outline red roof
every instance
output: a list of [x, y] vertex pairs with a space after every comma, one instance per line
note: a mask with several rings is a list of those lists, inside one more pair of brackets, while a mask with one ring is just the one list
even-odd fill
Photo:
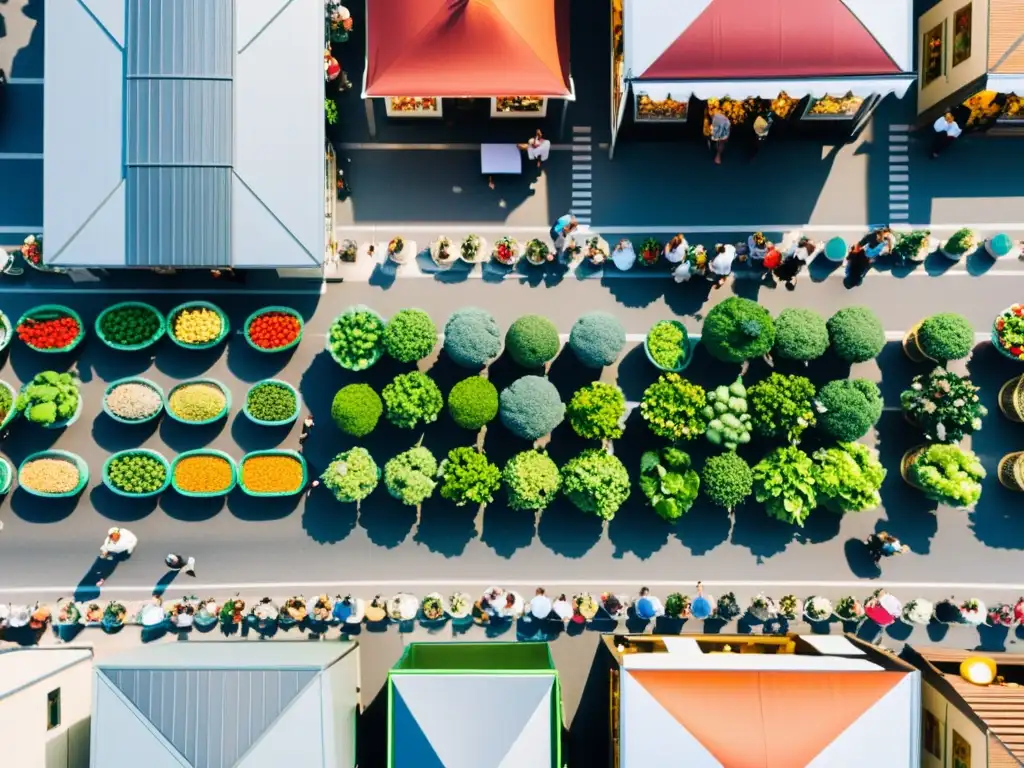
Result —
[[641, 76], [645, 79], [662, 80], [735, 79], [900, 74], [900, 69], [871, 33], [841, 0], [714, 0]]
[[442, 97], [543, 96], [565, 96], [569, 94], [569, 0], [371, 0], [367, 5], [368, 62], [366, 91], [369, 96], [438, 96]]

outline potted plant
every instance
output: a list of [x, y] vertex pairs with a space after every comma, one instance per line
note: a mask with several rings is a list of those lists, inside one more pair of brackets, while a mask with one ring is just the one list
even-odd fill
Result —
[[940, 251], [948, 258], [955, 261], [960, 260], [964, 255], [973, 250], [977, 244], [977, 237], [975, 232], [969, 228], [964, 227], [955, 231], [951, 237], [941, 246]]
[[906, 623], [924, 626], [930, 623], [934, 613], [934, 607], [931, 601], [924, 599], [914, 599], [904, 605], [901, 617]]
[[198, 609], [195, 614], [195, 623], [198, 629], [202, 630], [211, 628], [216, 625], [219, 611], [219, 607], [214, 598], [210, 597], [200, 601]]
[[1013, 606], [1004, 603], [1000, 603], [989, 609], [987, 619], [988, 623], [993, 626], [998, 626], [1011, 627], [1016, 623], [1015, 619]]
[[648, 267], [657, 264], [660, 260], [663, 248], [661, 243], [656, 239], [652, 237], [647, 237], [641, 244], [638, 263], [642, 266]]
[[353, 239], [345, 239], [340, 244], [337, 251], [338, 259], [343, 262], [348, 263], [353, 263], [356, 261], [358, 252], [358, 244]]
[[707, 423], [705, 417], [706, 397], [703, 389], [675, 373], [664, 373], [645, 390], [640, 407], [642, 417], [653, 434], [674, 441], [693, 439], [704, 433]]
[[715, 617], [723, 621], [728, 622], [737, 618], [741, 615], [742, 611], [738, 602], [733, 592], [727, 592], [720, 596], [716, 604]]
[[379, 594], [374, 597], [366, 607], [365, 616], [368, 623], [375, 624], [379, 624], [388, 618], [387, 607], [387, 601]]
[[984, 623], [987, 617], [987, 613], [985, 605], [982, 601], [975, 598], [970, 598], [961, 603], [960, 608], [961, 618], [967, 623], [976, 626]]
[[833, 614], [833, 605], [828, 599], [820, 596], [812, 596], [807, 599], [804, 604], [804, 614], [807, 620], [811, 622], [820, 622], [829, 620]]
[[974, 330], [969, 320], [961, 315], [953, 313], [939, 313], [926, 318], [904, 334], [903, 348], [908, 357], [915, 362], [923, 362], [930, 360], [945, 366], [949, 361], [963, 359], [969, 356], [974, 347]]
[[425, 621], [437, 621], [443, 618], [445, 614], [443, 599], [439, 593], [434, 592], [427, 595], [422, 599], [420, 609], [422, 616]]
[[333, 621], [332, 611], [333, 602], [328, 594], [322, 594], [317, 596], [310, 602], [309, 617], [311, 621], [323, 624]]
[[794, 446], [787, 446], [773, 450], [753, 468], [753, 488], [756, 500], [766, 505], [766, 511], [769, 516], [802, 527], [811, 512], [818, 504], [815, 486], [815, 467], [807, 453]]
[[1014, 620], [1019, 624], [1024, 623], [1024, 597], [1020, 597], [1013, 607]]
[[840, 443], [832, 447], [820, 449], [813, 454], [814, 464], [813, 472], [816, 498], [825, 508], [840, 514], [866, 511], [881, 506], [880, 488], [887, 474], [878, 457], [878, 451], [860, 443]]
[[668, 522], [675, 522], [690, 509], [697, 497], [700, 485], [700, 478], [694, 469], [689, 455], [680, 449], [668, 446], [656, 451], [645, 451], [641, 458], [640, 488], [648, 502], [659, 516]]
[[504, 236], [499, 238], [495, 241], [494, 248], [492, 253], [494, 260], [505, 266], [514, 266], [520, 257], [520, 248], [518, 243], [515, 239], [508, 236]]
[[698, 273], [703, 272], [707, 264], [708, 259], [708, 255], [704, 245], [694, 245], [688, 246], [686, 250], [685, 260], [690, 266], [692, 272]]
[[909, 389], [901, 393], [901, 406], [908, 421], [922, 429], [927, 439], [942, 442], [958, 442], [982, 427], [982, 420], [988, 413], [987, 408], [980, 403], [979, 388], [973, 384], [969, 378], [939, 367], [927, 375], [916, 375]]
[[1000, 484], [1009, 490], [1017, 492], [1024, 492], [1024, 450], [1005, 454], [999, 462], [997, 473]]
[[544, 264], [549, 261], [553, 261], [554, 256], [550, 248], [544, 241], [535, 238], [527, 242], [525, 249], [525, 257], [529, 263], [536, 266]]
[[954, 624], [963, 622], [963, 616], [959, 605], [951, 598], [937, 601], [934, 606], [934, 617], [937, 622], [944, 624]]
[[448, 237], [442, 235], [430, 245], [430, 254], [432, 259], [437, 266], [442, 267], [450, 266], [458, 257], [454, 250], [452, 242]]
[[843, 621], [857, 621], [864, 617], [864, 607], [857, 599], [851, 596], [844, 596], [839, 599], [835, 605], [834, 612], [837, 618]]
[[[264, 632], [277, 625], [281, 617], [280, 610], [270, 597], [265, 597], [251, 608], [250, 613], [249, 623], [254, 625], [259, 630]], [[222, 609], [222, 617], [227, 606], [226, 604]], [[224, 623], [231, 623], [230, 619]], [[286, 619], [286, 623], [290, 622], [290, 619]]]
[[1000, 410], [1006, 418], [1014, 422], [1020, 423], [1024, 422], [1024, 373], [1004, 383], [999, 392], [998, 401]]
[[898, 261], [919, 263], [924, 261], [930, 252], [934, 252], [937, 246], [929, 230], [914, 230], [897, 234], [895, 244], [892, 250], [892, 254]]
[[761, 622], [774, 618], [778, 615], [778, 608], [773, 600], [762, 593], [758, 593], [751, 601], [748, 612], [753, 618]]
[[774, 373], [749, 387], [747, 393], [751, 414], [752, 425], [755, 431], [767, 438], [783, 438], [793, 445], [798, 443], [803, 432], [809, 427], [814, 426], [816, 419], [814, 405], [815, 387], [807, 377]]
[[1024, 360], [1024, 304], [1016, 303], [1000, 313], [994, 321], [992, 336], [993, 345], [1005, 356], [1015, 360]]
[[406, 263], [408, 259], [408, 255], [406, 251], [404, 238], [400, 236], [396, 236], [390, 240], [387, 246], [387, 255], [395, 263], [400, 265]]
[[467, 594], [463, 592], [455, 592], [449, 597], [447, 611], [450, 617], [454, 620], [462, 620], [467, 618], [471, 615], [473, 603], [472, 598]]
[[76, 625], [82, 623], [82, 613], [78, 605], [71, 599], [58, 601], [58, 606], [56, 624], [61, 625]]
[[[775, 326], [769, 311], [754, 301], [741, 297], [733, 296], [717, 304], [708, 311], [703, 324], [701, 334], [701, 343], [711, 356], [725, 363], [738, 364], [749, 360], [763, 357], [769, 353], [775, 342]], [[882, 334], [884, 343], [884, 330]]]
[[776, 334], [774, 345], [771, 351], [771, 359], [774, 361], [779, 359], [802, 363], [806, 366], [810, 361], [820, 358], [827, 352], [829, 345], [829, 335], [825, 319], [815, 311], [802, 308], [788, 308], [781, 311], [774, 321]]
[[986, 251], [992, 258], [996, 259], [1018, 255], [1020, 253], [1020, 249], [1008, 235], [1001, 233], [988, 238], [984, 242], [984, 246]]
[[689, 335], [684, 325], [676, 320], [662, 320], [654, 324], [648, 332], [645, 338], [644, 348], [648, 358], [655, 367], [662, 371], [675, 372], [680, 372], [688, 366], [692, 359]]
[[573, 599], [574, 615], [573, 620], [589, 622], [596, 616], [599, 608], [598, 604], [588, 592], [576, 595]]
[[912, 449], [905, 454], [901, 463], [901, 474], [905, 482], [923, 492], [928, 498], [948, 506], [971, 509], [980, 497], [982, 488], [981, 482], [987, 474], [976, 454], [953, 445], [932, 444]]
[[701, 487], [710, 502], [731, 512], [735, 508], [751, 495], [753, 486], [753, 473], [748, 463], [736, 453], [726, 452], [709, 458], [705, 463], [701, 476]]
[[305, 598], [300, 595], [289, 597], [284, 601], [281, 612], [280, 623], [284, 626], [298, 624], [304, 621], [307, 616], [307, 607]]
[[598, 266], [602, 265], [609, 259], [609, 247], [607, 242], [599, 236], [595, 235], [586, 239], [584, 250], [584, 255], [593, 265]]
[[778, 602], [778, 616], [787, 620], [797, 620], [803, 611], [803, 605], [801, 600], [796, 596], [792, 594], [787, 594], [780, 598]]
[[89, 603], [84, 605], [83, 619], [83, 623], [88, 626], [96, 626], [101, 623], [103, 616], [103, 608], [97, 603]]
[[691, 602], [689, 597], [677, 592], [675, 592], [668, 595], [665, 602], [664, 612], [667, 617], [674, 619], [683, 619], [689, 617], [690, 605]]
[[411, 621], [415, 619], [419, 610], [420, 604], [416, 597], [407, 593], [399, 593], [387, 600], [387, 615], [392, 621], [399, 622]]
[[707, 429], [705, 435], [713, 445], [723, 447], [729, 451], [735, 451], [739, 445], [749, 444], [751, 437], [752, 421], [748, 410], [747, 391], [742, 382], [741, 375], [730, 385], [720, 385], [706, 394], [707, 405], [704, 414], [708, 421]]
[[886, 336], [884, 328], [876, 313], [867, 307], [855, 306], [841, 309], [830, 317], [826, 322], [832, 351], [837, 357], [845, 362], [854, 363], [866, 362], [877, 357], [886, 345]]
[[117, 601], [110, 601], [104, 610], [102, 618], [102, 624], [105, 629], [113, 629], [123, 626], [126, 613], [126, 609], [124, 605]]
[[482, 260], [482, 254], [486, 252], [486, 242], [478, 235], [470, 233], [461, 242], [459, 250], [459, 258], [468, 263], [474, 264]]

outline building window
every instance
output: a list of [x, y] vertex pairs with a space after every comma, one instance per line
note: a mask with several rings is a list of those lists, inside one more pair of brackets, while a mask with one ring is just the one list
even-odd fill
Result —
[[972, 3], [969, 3], [954, 13], [954, 28], [952, 50], [952, 66], [955, 67], [964, 61], [970, 58], [972, 50]]
[[941, 743], [942, 735], [942, 729], [937, 717], [930, 711], [925, 710], [923, 721], [923, 745], [926, 751], [937, 759], [942, 760], [942, 747]]
[[58, 727], [61, 721], [61, 694], [59, 688], [48, 693], [47, 698], [47, 730], [51, 730]]
[[944, 65], [944, 52], [943, 37], [945, 21], [934, 27], [923, 35], [922, 46], [922, 87], [926, 87], [943, 75]]
[[968, 741], [955, 730], [952, 731], [952, 768], [971, 768], [971, 747]]

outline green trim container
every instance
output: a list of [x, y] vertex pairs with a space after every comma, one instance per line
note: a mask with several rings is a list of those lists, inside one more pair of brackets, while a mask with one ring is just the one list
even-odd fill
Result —
[[[171, 487], [182, 496], [193, 498], [208, 498], [221, 497], [230, 493], [238, 483], [238, 469], [234, 460], [228, 454], [215, 449], [205, 448], [185, 452], [177, 456], [171, 464]], [[182, 460], [194, 456], [212, 456], [226, 460], [231, 468], [231, 481], [223, 490], [205, 492], [184, 490], [178, 486], [175, 476], [178, 466]]]
[[[128, 425], [135, 425], [147, 423], [157, 419], [166, 408], [166, 396], [162, 388], [154, 382], [148, 379], [140, 377], [127, 377], [111, 383], [105, 390], [102, 408], [108, 417], [117, 422]], [[129, 419], [115, 414], [107, 404], [107, 398], [113, 390], [122, 385], [137, 384], [151, 388], [160, 396], [161, 406], [151, 415], [138, 419]]]
[[1024, 362], [1024, 358], [1020, 358], [1014, 355], [1009, 349], [1004, 346], [1000, 333], [997, 327], [999, 319], [1013, 314], [1013, 306], [1006, 308], [997, 314], [993, 322], [991, 333], [991, 342], [993, 346], [1000, 354], [1009, 359], [1019, 363]]
[[1015, 246], [1013, 241], [1007, 234], [1001, 233], [985, 240], [984, 245], [985, 249], [990, 256], [995, 259], [1005, 257], [1015, 250]]
[[[295, 451], [283, 449], [252, 451], [244, 455], [239, 463], [239, 480], [238, 485], [242, 492], [249, 496], [266, 498], [271, 497], [287, 497], [297, 495], [305, 489], [309, 482], [308, 467], [307, 463], [303, 456]], [[261, 456], [279, 456], [292, 458], [300, 464], [302, 471], [302, 478], [300, 486], [295, 491], [273, 492], [260, 492], [251, 490], [244, 484], [244, 465], [249, 459]]]
[[[112, 349], [120, 351], [137, 351], [145, 349], [153, 345], [163, 337], [167, 330], [167, 320], [160, 311], [148, 303], [133, 301], [127, 301], [115, 304], [102, 311], [97, 317], [94, 328], [96, 334], [104, 344]], [[158, 319], [158, 328], [148, 340], [132, 344], [120, 344], [107, 338], [101, 328], [102, 322], [106, 316], [113, 312], [122, 309], [139, 309], [149, 312]]]
[[[168, 417], [180, 423], [190, 425], [199, 426], [211, 424], [227, 416], [230, 411], [232, 403], [231, 393], [227, 386], [218, 380], [210, 378], [197, 378], [178, 383], [168, 392], [165, 402], [165, 410]], [[176, 391], [184, 387], [198, 384], [206, 384], [219, 388], [225, 398], [225, 405], [221, 412], [216, 416], [196, 421], [186, 419], [175, 413], [172, 407], [172, 399]]]
[[[261, 426], [276, 427], [288, 425], [295, 422], [302, 409], [302, 397], [296, 388], [287, 382], [277, 379], [265, 379], [256, 383], [247, 391], [243, 411], [244, 415], [254, 423]], [[288, 390], [294, 395], [296, 405], [294, 413], [290, 418], [275, 421], [259, 419], [252, 414], [249, 409], [249, 398], [252, 393], [259, 388], [268, 385], [276, 385]]]
[[648, 359], [657, 369], [668, 372], [680, 372], [686, 369], [692, 360], [693, 354], [693, 345], [690, 339], [689, 332], [681, 322], [674, 320], [663, 321], [656, 322], [651, 329], [663, 323], [668, 323], [678, 328], [683, 334], [683, 342], [684, 356], [682, 362], [674, 367], [667, 367], [660, 364], [655, 360], [648, 346], [649, 330], [644, 340], [644, 350]]
[[[84, 395], [81, 390], [81, 386], [78, 386], [78, 403], [75, 411], [71, 416], [66, 419], [59, 419], [50, 424], [39, 424], [39, 426], [45, 429], [63, 429], [75, 423], [80, 417], [83, 410], [84, 402]], [[21, 388], [20, 392], [24, 392], [29, 383], [25, 383]]]
[[56, 354], [69, 352], [76, 348], [85, 337], [86, 329], [81, 317], [76, 311], [67, 306], [54, 304], [43, 304], [26, 311], [18, 320], [16, 326], [20, 326], [25, 321], [31, 319], [41, 321], [59, 319], [63, 317], [71, 317], [78, 323], [80, 331], [72, 342], [62, 348], [42, 349], [26, 343], [29, 348], [35, 351], [47, 354]]
[[[221, 343], [227, 336], [230, 331], [229, 319], [222, 309], [212, 303], [204, 301], [194, 301], [181, 304], [171, 310], [167, 316], [167, 334], [172, 341], [179, 346], [186, 349], [197, 350], [210, 349]], [[190, 309], [199, 309], [204, 308], [215, 312], [221, 320], [221, 332], [217, 338], [206, 342], [196, 343], [188, 343], [178, 338], [174, 332], [174, 321], [181, 312]]]
[[[82, 492], [89, 480], [89, 467], [85, 460], [79, 455], [61, 450], [52, 449], [34, 453], [25, 458], [20, 464], [18, 472], [18, 485], [29, 494], [43, 498], [67, 498], [75, 496]], [[23, 481], [23, 474], [26, 466], [35, 460], [48, 459], [62, 459], [74, 464], [79, 474], [79, 482], [73, 490], [59, 493], [49, 493], [35, 489]]]
[[15, 473], [12, 465], [6, 458], [0, 457], [0, 495], [6, 494], [10, 491], [13, 481]]
[[[347, 308], [333, 319], [325, 338], [325, 348], [331, 357], [338, 365], [347, 370], [358, 371], [365, 370], [377, 363], [384, 354], [383, 333], [386, 321], [378, 312], [364, 305], [355, 305]], [[331, 341], [331, 329], [341, 316], [364, 311], [377, 317], [381, 325], [380, 336], [374, 356], [363, 364], [347, 365], [340, 360], [332, 348]]]
[[[282, 306], [266, 306], [252, 313], [245, 321], [242, 331], [245, 338], [250, 347], [261, 353], [272, 354], [295, 348], [302, 340], [304, 331], [304, 320], [300, 313], [293, 308]], [[293, 341], [280, 347], [268, 348], [260, 347], [251, 340], [249, 329], [254, 320], [263, 315], [270, 313], [279, 313], [289, 315], [295, 318], [299, 324], [299, 333]]]
[[6, 349], [10, 344], [15, 335], [14, 329], [8, 316], [4, 312], [0, 311], [0, 331], [3, 335], [0, 339], [0, 352]]
[[836, 262], [840, 262], [844, 261], [848, 253], [848, 247], [846, 241], [840, 237], [833, 237], [826, 242], [824, 249], [824, 255], [829, 261]]
[[[114, 494], [128, 498], [149, 498], [163, 493], [171, 484], [171, 465], [161, 453], [150, 449], [136, 448], [119, 451], [111, 455], [103, 465], [102, 474], [103, 484]], [[109, 469], [115, 459], [132, 455], [143, 455], [156, 460], [163, 466], [165, 473], [165, 479], [161, 487], [156, 490], [147, 492], [130, 492], [117, 487], [109, 477]]]
[[11, 406], [8, 412], [0, 422], [0, 431], [3, 431], [20, 413], [16, 406], [19, 392], [8, 382], [0, 380], [0, 386], [6, 388], [10, 394], [12, 399]]

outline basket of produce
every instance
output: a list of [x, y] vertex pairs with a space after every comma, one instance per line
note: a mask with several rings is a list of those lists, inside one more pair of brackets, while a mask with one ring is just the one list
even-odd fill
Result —
[[255, 497], [280, 497], [291, 496], [301, 492], [306, 487], [308, 480], [308, 470], [306, 461], [299, 453], [290, 450], [276, 449], [251, 452], [245, 455], [240, 462], [239, 487], [245, 494]]
[[31, 422], [50, 429], [60, 429], [71, 425], [81, 416], [83, 401], [78, 388], [78, 382], [71, 374], [52, 371], [45, 371], [38, 374], [29, 382], [23, 385], [15, 407]]
[[25, 312], [17, 322], [16, 331], [19, 338], [28, 346], [37, 351], [47, 353], [62, 353], [71, 351], [80, 344], [85, 335], [85, 327], [80, 316], [72, 308], [61, 305], [48, 304], [35, 307]]
[[236, 486], [238, 473], [234, 460], [226, 453], [213, 449], [198, 449], [183, 453], [176, 457], [171, 466], [171, 485], [177, 492], [186, 497], [205, 498], [223, 496], [229, 493]]
[[14, 474], [13, 467], [7, 459], [0, 457], [0, 495], [7, 494], [10, 490], [13, 482]]
[[103, 402], [103, 411], [115, 422], [132, 425], [146, 423], [158, 418], [165, 406], [165, 396], [162, 388], [154, 382], [140, 377], [128, 377], [111, 383], [106, 389]]
[[995, 319], [992, 332], [992, 344], [1005, 356], [1016, 361], [1024, 361], [1024, 304], [1017, 303], [1002, 311]]
[[226, 314], [214, 304], [203, 301], [195, 301], [182, 304], [171, 310], [167, 317], [168, 334], [174, 343], [186, 349], [208, 349], [214, 347], [226, 338], [230, 329], [229, 321]]
[[203, 425], [210, 424], [226, 416], [231, 406], [231, 393], [224, 384], [212, 378], [199, 378], [180, 383], [171, 389], [167, 397], [166, 410], [169, 417], [179, 422], [192, 425]]
[[325, 342], [325, 348], [334, 360], [342, 367], [348, 370], [357, 371], [365, 370], [375, 364], [384, 353], [383, 336], [385, 321], [376, 311], [364, 306], [354, 306], [347, 309], [335, 318], [330, 327]]
[[656, 323], [650, 330], [645, 338], [644, 349], [649, 361], [659, 370], [671, 372], [680, 372], [687, 368], [692, 359], [691, 344], [687, 330], [681, 322], [674, 320], [664, 320]]
[[14, 419], [20, 412], [17, 407], [17, 401], [18, 393], [12, 385], [5, 381], [0, 381], [0, 432], [2, 432]]
[[86, 461], [76, 454], [60, 450], [52, 449], [31, 454], [21, 464], [18, 471], [18, 485], [30, 494], [40, 497], [63, 498], [75, 496], [85, 488], [89, 479], [89, 470]]
[[116, 304], [102, 311], [95, 321], [95, 331], [100, 340], [110, 348], [121, 351], [137, 351], [150, 347], [163, 337], [167, 328], [166, 320], [156, 308], [149, 304], [141, 302], [129, 301]]
[[245, 416], [258, 425], [273, 427], [288, 425], [295, 421], [301, 409], [301, 398], [297, 390], [287, 382], [276, 379], [266, 379], [255, 384], [247, 393], [243, 412]]
[[171, 481], [170, 464], [162, 454], [153, 450], [137, 448], [120, 451], [110, 456], [104, 464], [102, 474], [102, 480], [105, 486], [116, 495], [133, 498], [143, 498], [155, 496], [166, 490]]
[[0, 311], [0, 352], [7, 348], [15, 334], [10, 320], [6, 314]]
[[269, 306], [256, 311], [246, 319], [243, 329], [244, 336], [251, 347], [260, 352], [267, 353], [281, 352], [293, 348], [299, 344], [303, 335], [304, 322], [302, 317], [296, 310], [282, 306]]

